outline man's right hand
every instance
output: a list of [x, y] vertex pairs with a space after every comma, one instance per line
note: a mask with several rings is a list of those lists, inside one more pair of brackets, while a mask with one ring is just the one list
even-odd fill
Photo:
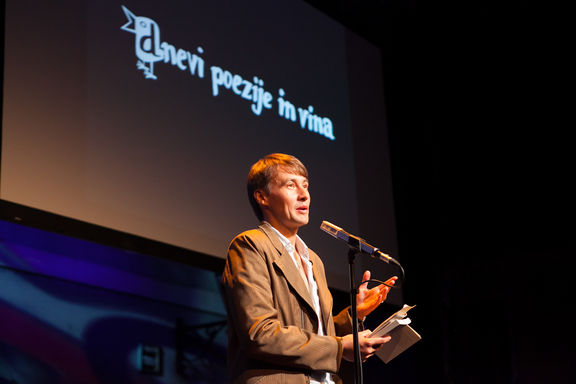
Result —
[[[358, 333], [358, 341], [360, 353], [362, 361], [366, 361], [369, 357], [373, 356], [378, 349], [385, 343], [389, 342], [392, 336], [376, 337], [371, 338], [367, 337], [371, 334], [371, 330], [365, 330]], [[341, 338], [343, 350], [343, 358], [348, 361], [354, 361], [354, 348], [353, 335], [349, 334]]]

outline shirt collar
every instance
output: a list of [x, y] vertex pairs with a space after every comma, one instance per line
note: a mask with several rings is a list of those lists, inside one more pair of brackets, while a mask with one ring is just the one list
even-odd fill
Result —
[[[295, 248], [290, 241], [275, 228], [271, 224], [270, 227], [277, 235], [282, 244], [292, 257], [294, 257]], [[308, 248], [304, 241], [296, 234], [296, 240], [295, 244], [299, 254], [306, 260], [309, 260]]]

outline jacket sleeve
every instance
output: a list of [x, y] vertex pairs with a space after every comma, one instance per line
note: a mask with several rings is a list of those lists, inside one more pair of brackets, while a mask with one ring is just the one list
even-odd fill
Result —
[[[251, 236], [243, 234], [234, 239], [229, 248], [227, 261], [222, 280], [229, 320], [240, 351], [247, 354], [247, 359], [293, 368], [313, 370], [320, 370], [337, 373], [343, 352], [339, 336], [319, 336], [311, 330], [305, 329], [297, 319], [304, 318], [300, 313], [289, 313], [285, 311], [302, 312], [301, 306], [293, 304], [296, 299], [284, 297], [280, 301], [278, 295], [293, 295], [278, 269], [276, 269], [271, 256], [266, 254]], [[287, 300], [293, 303], [287, 305]]]
[[[340, 336], [344, 336], [353, 333], [353, 329], [352, 320], [350, 313], [350, 307], [347, 307], [341, 311], [338, 315], [334, 316], [334, 323], [335, 327], [336, 335]], [[359, 322], [359, 330], [362, 330], [363, 324]]]

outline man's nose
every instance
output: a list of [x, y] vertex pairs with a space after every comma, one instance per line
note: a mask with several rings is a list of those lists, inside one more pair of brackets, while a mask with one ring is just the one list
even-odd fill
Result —
[[308, 189], [303, 187], [300, 187], [299, 190], [298, 200], [304, 201], [308, 200], [310, 197], [310, 195]]

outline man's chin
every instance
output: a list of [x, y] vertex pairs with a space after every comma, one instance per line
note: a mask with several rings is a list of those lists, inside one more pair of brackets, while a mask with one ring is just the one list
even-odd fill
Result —
[[308, 224], [309, 222], [309, 217], [305, 217], [307, 218], [302, 218], [299, 222], [300, 226], [303, 226]]

